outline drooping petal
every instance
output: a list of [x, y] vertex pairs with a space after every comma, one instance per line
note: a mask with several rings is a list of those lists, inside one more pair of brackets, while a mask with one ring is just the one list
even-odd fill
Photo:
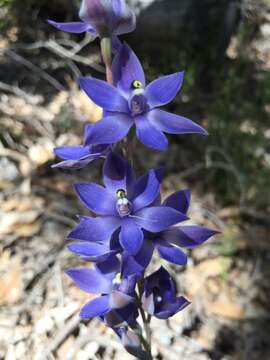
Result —
[[[149, 180], [149, 173], [147, 173], [145, 174], [136, 180], [136, 184], [135, 182], [134, 187], [131, 197], [131, 199], [133, 199], [140, 195], [143, 190], [144, 189], [146, 188]], [[162, 182], [164, 173], [163, 168], [159, 168], [151, 170], [154, 171], [156, 179], [157, 179], [160, 185]]]
[[[138, 190], [139, 194], [134, 198], [132, 202], [133, 204], [133, 210], [134, 212], [139, 210], [144, 207], [148, 206], [150, 204], [158, 197], [160, 190], [160, 183], [156, 175], [156, 174], [155, 170], [151, 170], [147, 173], [146, 177], [147, 179], [145, 183], [140, 182], [141, 185], [145, 185], [139, 190]], [[137, 187], [138, 188], [138, 184]]]
[[118, 35], [131, 32], [135, 29], [136, 25], [136, 19], [135, 14], [130, 7], [126, 4], [124, 0], [107, 0], [103, 1], [99, 0], [83, 0], [81, 6], [79, 14], [80, 18], [84, 21], [91, 24], [96, 28], [99, 33], [101, 37], [105, 35], [114, 34]]
[[134, 122], [130, 116], [123, 114], [118, 113], [111, 116], [108, 116], [97, 122], [89, 135], [85, 140], [85, 144], [93, 145], [98, 144], [112, 144], [117, 142], [123, 139], [128, 133], [130, 129]]
[[60, 158], [66, 160], [77, 160], [85, 156], [89, 155], [89, 149], [83, 146], [61, 146], [63, 147], [58, 147], [54, 149], [54, 153]]
[[52, 20], [48, 20], [48, 23], [53, 26], [59, 30], [71, 33], [81, 33], [89, 31], [90, 32], [96, 37], [97, 35], [95, 29], [88, 24], [84, 22], [56, 22]]
[[136, 274], [140, 277], [140, 276], [144, 271], [149, 264], [151, 260], [153, 254], [154, 248], [153, 242], [152, 241], [145, 238], [142, 246], [138, 253], [134, 256], [133, 256], [126, 252], [123, 253], [122, 258], [122, 276], [125, 277], [129, 275]]
[[178, 211], [179, 211], [184, 214], [186, 214], [190, 205], [191, 191], [187, 189], [186, 189], [174, 193], [168, 197], [164, 200], [163, 205], [169, 207], [173, 208]]
[[107, 189], [115, 195], [118, 189], [123, 189], [128, 193], [133, 184], [135, 176], [133, 170], [128, 161], [127, 161], [112, 151], [108, 156], [104, 164], [103, 171], [103, 181]]
[[145, 85], [145, 78], [143, 69], [141, 64], [139, 60], [135, 54], [130, 48], [127, 44], [123, 44], [121, 49], [115, 57], [112, 64], [114, 84], [122, 91], [126, 94], [132, 90], [132, 83], [136, 80], [141, 81], [143, 88]]
[[115, 112], [128, 113], [129, 111], [128, 104], [127, 100], [123, 97], [117, 89], [105, 81], [89, 77], [83, 77], [79, 79], [79, 81], [81, 87], [95, 104], [96, 104], [105, 110]]
[[121, 333], [121, 342], [124, 347], [126, 350], [128, 352], [136, 358], [139, 359], [146, 360], [148, 356], [146, 352], [143, 349], [140, 340], [139, 336], [133, 331], [132, 331], [128, 329], [127, 330]]
[[110, 300], [109, 305], [110, 303], [110, 308], [115, 309], [119, 309], [124, 307], [130, 303], [134, 301], [134, 298], [122, 292], [114, 290], [114, 291], [111, 292], [110, 296]]
[[74, 186], [77, 193], [79, 197], [81, 202], [89, 209], [95, 213], [99, 215], [103, 215], [108, 216], [117, 214], [116, 209], [116, 196], [114, 196], [105, 188], [97, 184], [93, 183], [84, 183], [86, 184], [80, 183], [82, 184], [75, 184]]
[[122, 43], [119, 39], [119, 37], [115, 35], [113, 35], [112, 38], [112, 50], [113, 54], [117, 54], [121, 49]]
[[112, 234], [120, 225], [120, 220], [116, 217], [102, 217], [93, 218], [82, 216], [80, 218], [80, 223], [67, 235], [67, 239], [75, 240], [90, 241], [109, 241]]
[[145, 269], [146, 269], [150, 262], [153, 254], [154, 248], [153, 242], [150, 240], [146, 238], [145, 238], [143, 242], [143, 244], [140, 250], [134, 257], [134, 258], [138, 264], [139, 264]]
[[115, 251], [111, 251], [107, 246], [97, 243], [91, 242], [84, 242], [82, 243], [73, 243], [75, 244], [68, 245], [68, 249], [72, 252], [86, 259], [94, 262], [98, 262], [103, 261], [109, 258], [110, 256], [111, 255], [115, 253]]
[[[134, 324], [137, 317], [138, 317], [138, 313], [137, 306], [134, 302], [130, 302], [129, 304], [121, 308], [115, 309], [113, 309], [104, 316], [104, 323], [115, 330], [116, 328], [120, 329], [120, 327], [125, 326], [128, 324]], [[141, 360], [145, 360], [147, 359], [143, 359]]]
[[121, 326], [125, 325], [125, 320], [117, 314], [119, 310], [115, 309], [109, 309], [111, 310], [107, 313], [105, 315], [103, 318], [104, 324], [105, 324], [109, 327], [114, 329], [118, 329], [122, 327]]
[[126, 4], [125, 0], [112, 0], [112, 7], [114, 15], [114, 21], [112, 21], [111, 32], [117, 35], [119, 35], [129, 33], [135, 30], [136, 26], [136, 17], [134, 11]]
[[105, 294], [110, 293], [110, 292], [112, 288], [112, 282], [104, 276], [99, 272], [92, 269], [82, 268], [80, 269], [70, 269], [66, 271], [66, 273], [74, 282], [80, 289], [86, 292], [90, 293], [94, 293], [96, 294], [101, 293]]
[[210, 229], [205, 227], [194, 225], [190, 225], [188, 226], [184, 226], [174, 227], [163, 232], [162, 237], [167, 241], [178, 246], [187, 248], [188, 249], [192, 249], [202, 244], [212, 236], [219, 233], [218, 231]]
[[157, 207], [150, 207], [140, 210], [134, 214], [134, 218], [138, 224], [140, 226], [146, 230], [154, 233], [162, 231], [166, 229], [170, 226], [177, 224], [177, 223], [188, 219], [187, 216], [179, 212], [174, 209], [167, 207], [163, 206]]
[[110, 296], [106, 295], [97, 298], [89, 302], [85, 305], [83, 307], [81, 310], [80, 315], [81, 318], [86, 319], [102, 316], [108, 312], [110, 310], [109, 305], [109, 297]]
[[146, 146], [157, 150], [164, 151], [167, 149], [168, 145], [168, 141], [166, 137], [163, 133], [163, 132], [158, 129], [154, 126], [151, 123], [148, 119], [147, 114], [146, 114], [142, 116], [137, 116], [135, 119], [136, 129], [136, 133], [139, 140]]
[[[144, 287], [144, 291], [147, 297], [148, 295], [152, 293], [155, 288], [156, 288], [162, 292], [162, 293], [166, 292], [175, 293], [175, 290], [174, 283], [170, 274], [162, 265], [158, 270], [148, 276], [145, 280]], [[160, 284], [162, 284], [161, 288]]]
[[97, 156], [92, 156], [90, 155], [80, 160], [65, 160], [51, 166], [53, 168], [71, 169], [75, 170], [80, 169], [84, 167], [94, 160], [98, 158]]
[[155, 310], [155, 306], [153, 293], [150, 293], [148, 296], [144, 291], [142, 298], [142, 304], [143, 308], [148, 314], [153, 315], [154, 315]]
[[147, 117], [151, 124], [158, 129], [163, 132], [173, 134], [189, 134], [194, 133], [204, 135], [208, 134], [206, 130], [192, 121], [184, 117], [180, 116], [164, 111], [157, 109], [155, 109], [148, 112]]
[[109, 145], [99, 145], [100, 149], [90, 149], [94, 147], [76, 146], [66, 146], [58, 147], [54, 149], [54, 153], [59, 157], [65, 160], [53, 165], [52, 164], [52, 168], [75, 169], [81, 169], [94, 160], [102, 156], [107, 150], [107, 148], [109, 152]]
[[124, 251], [122, 255], [122, 265], [121, 269], [122, 276], [126, 276], [130, 275], [135, 274], [140, 278], [142, 275], [145, 269], [137, 262], [136, 263], [135, 257], [129, 254], [128, 252]]
[[[85, 148], [87, 146], [86, 141], [87, 138], [91, 135], [92, 131], [95, 126], [95, 124], [93, 123], [91, 124], [89, 124], [85, 125], [84, 130], [84, 144]], [[90, 147], [92, 144], [87, 145]]]
[[156, 247], [158, 251], [160, 256], [164, 259], [172, 263], [179, 265], [186, 265], [187, 263], [187, 256], [183, 251], [176, 247], [171, 245], [167, 242], [161, 239], [157, 241], [156, 242]]
[[[121, 336], [121, 341], [122, 345], [126, 348], [127, 351], [129, 351], [128, 349], [132, 347], [133, 348], [142, 347], [141, 340], [139, 336], [138, 335], [138, 328], [141, 326], [137, 323], [134, 329], [133, 327], [133, 330], [129, 330], [127, 326], [119, 328], [116, 330], [114, 329], [120, 338]], [[146, 360], [148, 356], [147, 354], [143, 354], [143, 355], [131, 352], [132, 355], [139, 359]], [[139, 316], [137, 314], [134, 320]], [[138, 313], [137, 308], [136, 311]], [[133, 321], [133, 325], [134, 323], [135, 321]], [[128, 337], [128, 339], [126, 338], [124, 337]]]
[[121, 244], [124, 250], [126, 250], [129, 254], [133, 255], [137, 254], [140, 249], [142, 245], [144, 236], [142, 231], [139, 226], [138, 227], [134, 220], [129, 219], [123, 219], [121, 224], [120, 241]]
[[[115, 231], [114, 232], [110, 238], [110, 241], [108, 243], [108, 247], [112, 250], [118, 252], [119, 252], [123, 249], [122, 248], [119, 241], [119, 236], [121, 228], [120, 227]], [[121, 223], [121, 219], [119, 219], [119, 223]]]
[[181, 311], [191, 303], [188, 300], [181, 296], [182, 297], [177, 297], [175, 302], [173, 303], [167, 303], [159, 312], [155, 313], [155, 317], [159, 318], [160, 319], [167, 319], [172, 316], [176, 314], [177, 312]]
[[120, 272], [120, 262], [116, 255], [110, 255], [110, 257], [104, 261], [96, 264], [95, 265], [96, 270], [98, 271], [112, 281], [115, 276], [116, 272]]
[[121, 282], [118, 288], [118, 291], [129, 295], [133, 297], [134, 297], [135, 293], [134, 293], [135, 291], [137, 280], [136, 274], [132, 274], [132, 275], [122, 278], [121, 277]]
[[164, 76], [152, 82], [146, 87], [145, 94], [148, 100], [148, 104], [149, 104], [151, 108], [160, 106], [165, 105], [172, 101], [175, 97], [180, 89], [181, 88], [184, 76], [184, 72], [179, 72], [171, 75]]
[[79, 13], [80, 18], [87, 22], [93, 23], [96, 27], [100, 24], [102, 24], [106, 21], [106, 17], [107, 13], [105, 13], [111, 11], [111, 6], [110, 1], [90, 0], [82, 0], [82, 1]]

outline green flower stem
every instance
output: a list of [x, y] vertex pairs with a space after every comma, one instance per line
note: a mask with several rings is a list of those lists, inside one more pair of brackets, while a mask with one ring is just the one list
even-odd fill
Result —
[[133, 164], [133, 148], [134, 136], [132, 132], [131, 132], [124, 138], [123, 143], [123, 151], [125, 156], [132, 166]]
[[109, 37], [103, 37], [101, 40], [101, 50], [102, 58], [106, 68], [106, 79], [108, 83], [113, 84], [112, 64], [112, 39]]
[[143, 323], [146, 339], [142, 337], [143, 341], [142, 340], [145, 349], [149, 356], [149, 360], [151, 360], [153, 359], [152, 355], [151, 346], [151, 331], [148, 320], [147, 321], [146, 315], [143, 309], [142, 308], [141, 303], [139, 306], [139, 310]]

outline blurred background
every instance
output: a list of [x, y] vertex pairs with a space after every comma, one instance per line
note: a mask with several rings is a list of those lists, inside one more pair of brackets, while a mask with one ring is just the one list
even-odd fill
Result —
[[[192, 119], [207, 128], [210, 135], [206, 138], [194, 135], [170, 137], [171, 145], [166, 153], [160, 154], [136, 144], [135, 165], [140, 175], [149, 167], [163, 165], [167, 169], [163, 190], [164, 196], [180, 188], [191, 187], [193, 194], [190, 215], [194, 222], [221, 230], [223, 233], [192, 253], [187, 268], [172, 267], [181, 291], [193, 301], [191, 306], [167, 322], [154, 321], [154, 351], [156, 359], [179, 360], [253, 360], [270, 359], [269, 333], [270, 251], [270, 0], [130, 0], [138, 15], [138, 26], [136, 32], [124, 38], [134, 49], [142, 61], [149, 81], [161, 75], [185, 69], [186, 77], [181, 93], [167, 109]], [[47, 25], [46, 18], [62, 21], [77, 20], [79, 0], [0, 0], [0, 251], [0, 360], [57, 359], [65, 360], [132, 359], [122, 349], [113, 334], [96, 321], [80, 322], [78, 318], [79, 307], [90, 298], [72, 285], [63, 272], [65, 268], [79, 265], [78, 260], [68, 253], [65, 247], [65, 235], [75, 223], [77, 214], [87, 213], [74, 197], [72, 184], [77, 181], [100, 181], [102, 161], [83, 170], [70, 172], [50, 169], [54, 162], [53, 147], [68, 144], [80, 144], [85, 123], [99, 120], [101, 112], [78, 88], [76, 80], [80, 74], [104, 77], [104, 69], [99, 55], [98, 42], [91, 43], [88, 35], [72, 35], [59, 32]]]

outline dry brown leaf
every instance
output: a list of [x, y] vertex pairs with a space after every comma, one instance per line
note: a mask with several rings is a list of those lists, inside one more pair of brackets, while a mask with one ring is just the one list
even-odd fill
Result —
[[[213, 278], [220, 276], [228, 271], [230, 267], [231, 263], [231, 259], [223, 257], [217, 257], [217, 258], [205, 260], [200, 263], [196, 266], [188, 269], [185, 275], [185, 286], [187, 294], [191, 299], [199, 293], [202, 294], [203, 291], [207, 297], [209, 290], [213, 293], [219, 292], [220, 283], [211, 283], [209, 278]], [[211, 286], [211, 291], [209, 287], [209, 286]]]
[[22, 274], [22, 269], [21, 262], [19, 258], [10, 258], [9, 252], [4, 252], [0, 259], [1, 266], [0, 273], [1, 271], [0, 284], [0, 305], [8, 305], [16, 303], [20, 298], [22, 294], [23, 286], [21, 274]]
[[217, 257], [217, 258], [205, 260], [193, 268], [191, 271], [193, 271], [203, 275], [203, 276], [212, 277], [220, 275], [229, 269], [231, 262], [231, 260], [227, 258], [223, 257]]
[[245, 311], [242, 306], [236, 303], [232, 302], [228, 300], [218, 300], [214, 302], [208, 302], [205, 306], [206, 311], [208, 315], [213, 314], [219, 316], [228, 318], [236, 320], [241, 320], [245, 318]]
[[197, 342], [205, 349], [211, 349], [212, 345], [213, 345], [210, 338], [208, 334], [201, 334], [200, 336], [196, 338], [196, 342]]
[[22, 224], [18, 226], [15, 230], [15, 231], [18, 236], [27, 237], [31, 237], [39, 232], [41, 228], [41, 223], [40, 221], [36, 221], [36, 222], [28, 224]]
[[[40, 211], [36, 210], [30, 210], [32, 211], [27, 211], [23, 212], [15, 211], [1, 214], [0, 223], [0, 235], [5, 235], [13, 233], [20, 235], [20, 227], [23, 227], [22, 228], [26, 225], [33, 226], [32, 230], [33, 230], [38, 231], [37, 226], [38, 225], [33, 225], [36, 221], [39, 215], [40, 215]], [[28, 230], [27, 231], [25, 227], [22, 231], [23, 233], [24, 231], [29, 233], [29, 227]], [[33, 235], [33, 231], [32, 231], [31, 235]]]
[[57, 352], [57, 357], [60, 359], [65, 359], [69, 351], [73, 345], [75, 340], [74, 336], [72, 335], [66, 339], [58, 349]]
[[196, 294], [201, 292], [202, 287], [204, 286], [204, 282], [202, 277], [198, 274], [189, 272], [190, 273], [186, 274], [185, 279], [186, 286], [185, 287], [187, 297], [192, 299]]
[[13, 210], [22, 211], [26, 211], [31, 210], [37, 208], [41, 209], [44, 205], [44, 199], [40, 197], [30, 197], [32, 198], [26, 197], [14, 197], [7, 200], [0, 202], [0, 207], [3, 211], [8, 212]]
[[222, 219], [233, 218], [233, 217], [237, 217], [239, 216], [241, 212], [239, 207], [235, 206], [231, 206], [233, 207], [227, 207], [223, 208], [217, 212], [217, 216]]

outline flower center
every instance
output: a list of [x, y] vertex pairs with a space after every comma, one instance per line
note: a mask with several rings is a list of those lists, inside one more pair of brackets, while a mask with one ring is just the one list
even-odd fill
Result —
[[132, 117], [133, 116], [140, 115], [148, 110], [148, 106], [146, 97], [142, 94], [136, 94], [136, 89], [134, 93], [133, 91], [133, 95], [130, 100], [129, 105]]
[[142, 82], [138, 80], [136, 80], [132, 82], [131, 87], [133, 89], [132, 94], [130, 98], [129, 105], [132, 117], [133, 116], [140, 115], [148, 110], [147, 98], [143, 95], [144, 91], [144, 88]]
[[125, 190], [121, 189], [120, 189], [116, 191], [117, 196], [117, 200], [116, 207], [120, 217], [124, 217], [129, 216], [132, 210], [132, 205], [128, 199], [127, 199]]

